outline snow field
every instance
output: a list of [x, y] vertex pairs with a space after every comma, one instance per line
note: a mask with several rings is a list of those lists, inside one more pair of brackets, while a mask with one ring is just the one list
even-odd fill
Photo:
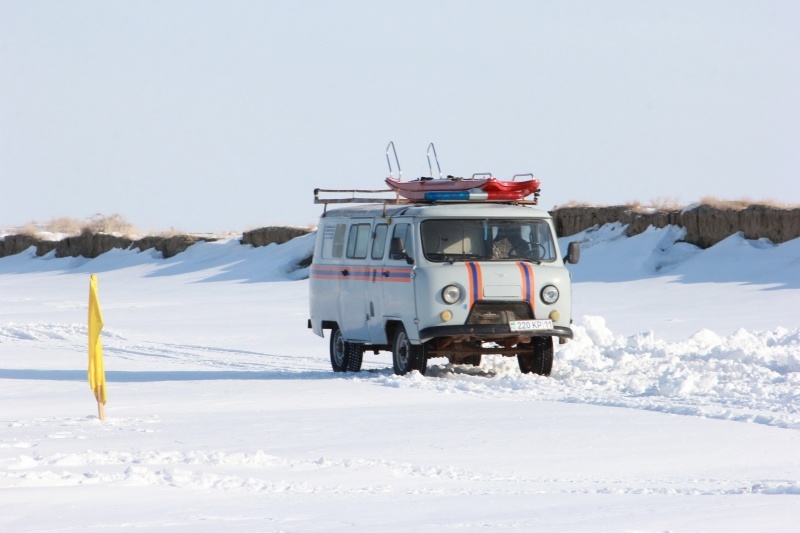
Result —
[[[793, 531], [800, 508], [800, 414], [800, 330], [793, 312], [799, 299], [796, 244], [753, 246], [733, 239], [707, 251], [688, 250], [673, 228], [624, 239], [615, 228], [602, 228], [577, 239], [593, 239], [575, 272], [576, 339], [558, 347], [552, 377], [520, 375], [515, 358], [487, 357], [478, 368], [431, 360], [427, 375], [393, 376], [389, 354], [366, 354], [362, 373], [346, 375], [330, 372], [327, 342], [306, 329], [308, 285], [295, 261], [309, 250], [310, 239], [255, 250], [232, 242], [204, 243], [168, 261], [146, 253], [112, 252], [95, 260], [36, 258], [30, 254], [0, 259], [0, 530], [9, 531], [142, 529], [157, 531], [421, 531], [505, 529], [563, 531]], [[89, 273], [98, 271], [109, 398], [106, 422], [100, 423], [86, 379], [86, 306]], [[604, 280], [596, 272], [613, 259], [631, 268], [625, 279]], [[728, 266], [715, 282], [704, 256]]]

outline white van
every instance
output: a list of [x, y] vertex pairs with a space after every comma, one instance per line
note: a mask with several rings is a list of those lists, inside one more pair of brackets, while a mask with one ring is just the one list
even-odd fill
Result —
[[444, 357], [454, 364], [480, 365], [482, 354], [516, 355], [522, 373], [551, 374], [555, 337], [562, 343], [571, 338], [571, 277], [563, 261], [577, 263], [580, 251], [578, 243], [571, 243], [566, 258], [561, 256], [550, 214], [531, 207], [509, 203], [474, 202], [454, 203], [419, 202], [397, 205], [385, 204], [353, 206], [325, 211], [319, 222], [310, 278], [310, 327], [318, 336], [330, 329], [330, 359], [334, 371], [360, 371], [364, 351], [392, 351], [394, 371], [399, 376], [414, 370], [425, 374], [428, 358]]

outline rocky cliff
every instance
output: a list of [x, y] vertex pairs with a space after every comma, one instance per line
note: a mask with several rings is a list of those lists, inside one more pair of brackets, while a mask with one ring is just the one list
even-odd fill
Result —
[[309, 233], [311, 230], [304, 228], [281, 226], [271, 226], [244, 232], [243, 234], [242, 243], [253, 245], [254, 247], [265, 246], [272, 243], [281, 244], [295, 238]]
[[643, 232], [650, 226], [661, 228], [671, 224], [687, 228], [685, 241], [703, 248], [707, 248], [738, 232], [742, 232], [747, 239], [767, 238], [775, 243], [780, 243], [800, 237], [800, 208], [784, 208], [762, 205], [751, 205], [741, 208], [733, 206], [714, 206], [704, 204], [685, 209], [649, 210], [624, 206], [594, 207], [588, 206], [555, 208], [551, 213], [559, 236], [570, 236], [597, 225], [615, 222], [620, 222], [628, 225], [628, 235], [632, 236]]
[[[0, 257], [17, 254], [33, 246], [38, 256], [43, 256], [55, 250], [55, 257], [79, 257], [93, 258], [113, 249], [130, 249], [143, 251], [150, 249], [154, 249], [162, 253], [164, 258], [172, 257], [183, 251], [196, 242], [211, 241], [218, 240], [214, 238], [193, 235], [151, 236], [136, 239], [85, 230], [78, 235], [69, 237], [56, 241], [42, 239], [26, 234], [7, 235], [0, 239]], [[253, 230], [244, 233], [241, 242], [255, 247], [264, 246], [273, 243], [280, 244], [312, 231], [304, 228], [272, 226]]]
[[201, 241], [212, 241], [216, 239], [189, 235], [177, 235], [166, 237], [150, 236], [135, 240], [130, 238], [101, 233], [94, 233], [87, 230], [78, 235], [69, 237], [56, 241], [40, 239], [26, 234], [6, 235], [0, 242], [0, 257], [17, 254], [33, 246], [36, 247], [36, 255], [43, 256], [54, 250], [56, 257], [82, 257], [93, 258], [113, 249], [137, 249], [142, 251], [153, 248], [162, 253], [165, 258], [171, 257], [185, 250], [194, 243]]
[[[762, 205], [750, 205], [742, 208], [704, 204], [681, 210], [673, 209], [651, 210], [626, 206], [591, 207], [587, 206], [555, 208], [551, 213], [559, 236], [570, 236], [597, 225], [618, 222], [628, 225], [628, 236], [644, 232], [649, 226], [662, 227], [673, 224], [687, 229], [685, 241], [706, 249], [735, 233], [742, 232], [747, 239], [766, 238], [777, 244], [800, 237], [800, 208], [784, 208]], [[176, 235], [167, 237], [151, 236], [138, 239], [85, 231], [79, 235], [56, 241], [45, 240], [25, 234], [5, 236], [0, 242], [0, 257], [17, 254], [34, 245], [37, 255], [42, 256], [54, 250], [56, 257], [96, 257], [112, 249], [155, 249], [168, 258], [180, 253], [196, 242], [216, 240], [212, 238], [190, 235]], [[243, 234], [241, 242], [256, 247], [275, 243], [280, 244], [312, 231], [305, 228], [274, 226], [247, 231]]]

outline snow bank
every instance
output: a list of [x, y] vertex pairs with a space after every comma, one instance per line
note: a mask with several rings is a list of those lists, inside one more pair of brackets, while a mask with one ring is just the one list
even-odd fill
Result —
[[757, 423], [800, 430], [800, 330], [779, 329], [771, 332], [749, 332], [741, 329], [729, 337], [721, 337], [709, 330], [702, 330], [684, 341], [670, 343], [649, 333], [626, 337], [616, 335], [606, 327], [604, 318], [586, 315], [575, 329], [575, 339], [557, 349], [552, 375], [548, 378], [520, 375], [515, 358], [487, 356], [480, 368], [448, 364], [443, 360], [433, 361], [426, 377], [416, 374], [407, 380], [389, 374], [376, 379], [386, 386], [428, 388], [441, 392], [466, 393], [482, 397], [527, 399], [532, 397], [545, 400], [633, 408], [683, 415]]
[[575, 281], [616, 282], [644, 279], [669, 275], [684, 283], [715, 283], [736, 282], [758, 284], [772, 284], [785, 288], [800, 288], [800, 238], [776, 245], [765, 239], [755, 240], [745, 239], [742, 233], [734, 234], [704, 251], [683, 241], [687, 230], [676, 226], [661, 228], [651, 227], [641, 234], [631, 237], [625, 235], [626, 226], [616, 223], [587, 230], [571, 237], [559, 239], [559, 245], [563, 251], [571, 241], [580, 242], [582, 248], [581, 263], [569, 266]]

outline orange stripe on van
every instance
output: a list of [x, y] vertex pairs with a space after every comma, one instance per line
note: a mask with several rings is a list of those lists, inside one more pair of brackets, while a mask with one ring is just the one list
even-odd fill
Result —
[[483, 285], [482, 280], [482, 271], [479, 263], [473, 262], [466, 262], [465, 264], [468, 272], [470, 307], [477, 301], [481, 299], [482, 295], [482, 289]]
[[482, 293], [483, 289], [482, 271], [479, 263], [474, 263], [477, 272], [478, 282], [477, 281], [478, 290], [476, 293], [476, 300], [482, 299], [483, 295]]
[[529, 302], [532, 311], [534, 311], [535, 305], [535, 284], [533, 267], [528, 263], [518, 262], [517, 264], [520, 270], [522, 285], [522, 294], [524, 299]]

